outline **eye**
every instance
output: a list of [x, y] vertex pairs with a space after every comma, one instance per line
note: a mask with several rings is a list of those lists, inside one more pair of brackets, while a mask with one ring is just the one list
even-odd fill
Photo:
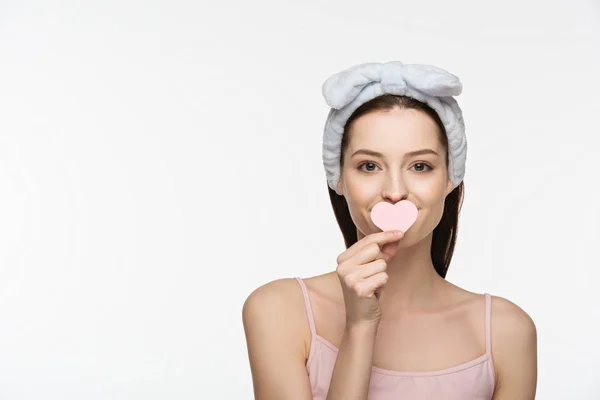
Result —
[[374, 163], [370, 162], [366, 161], [368, 162], [364, 162], [360, 164], [359, 164], [357, 168], [362, 171], [365, 172], [373, 172], [371, 171], [366, 171], [362, 169], [362, 166], [367, 165], [375, 165]]
[[[420, 163], [415, 163], [413, 166], [413, 167], [417, 165], [421, 165], [425, 166], [430, 169], [428, 170], [430, 171], [433, 170], [433, 169], [434, 168], [427, 163], [419, 162]], [[421, 170], [417, 171], [418, 172], [428, 172], [428, 171], [424, 171]]]

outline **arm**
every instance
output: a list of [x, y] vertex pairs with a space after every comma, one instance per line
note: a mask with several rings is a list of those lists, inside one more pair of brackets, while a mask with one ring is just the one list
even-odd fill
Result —
[[492, 317], [492, 351], [497, 377], [496, 388], [494, 392], [493, 400], [531, 400], [535, 399], [537, 380], [537, 334], [535, 324], [528, 314], [516, 305], [508, 300], [494, 295]]
[[372, 361], [374, 345], [378, 325], [368, 323], [370, 324], [346, 327], [334, 368], [328, 393], [327, 400], [349, 399], [356, 400], [367, 400], [368, 393], [372, 368]]
[[308, 400], [312, 399], [309, 380], [305, 364], [305, 348], [301, 333], [300, 323], [304, 320], [292, 316], [298, 314], [290, 312], [290, 305], [294, 303], [293, 299], [289, 299], [289, 293], [295, 293], [298, 284], [287, 279], [280, 279], [266, 284], [253, 291], [246, 300], [243, 306], [242, 315], [253, 382], [255, 400]]

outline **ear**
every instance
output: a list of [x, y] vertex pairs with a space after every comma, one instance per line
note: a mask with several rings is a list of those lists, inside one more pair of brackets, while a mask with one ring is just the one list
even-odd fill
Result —
[[342, 197], [344, 194], [342, 185], [341, 181], [341, 177], [338, 181], [337, 186], [336, 184], [337, 188], [337, 191], [341, 193]]
[[446, 192], [446, 197], [453, 189], [453, 183], [451, 179], [448, 179], [447, 183]]

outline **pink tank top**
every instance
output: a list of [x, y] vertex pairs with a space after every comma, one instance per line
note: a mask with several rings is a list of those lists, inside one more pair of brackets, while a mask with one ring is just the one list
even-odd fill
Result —
[[[426, 372], [401, 372], [383, 369], [373, 366], [368, 395], [368, 400], [392, 400], [405, 399], [416, 400], [423, 399], [466, 400], [489, 400], [493, 397], [494, 385], [494, 368], [491, 353], [491, 296], [485, 292], [486, 306], [485, 318], [486, 354], [463, 364], [441, 370]], [[316, 333], [315, 324], [307, 288], [302, 278], [296, 277], [302, 289], [311, 332], [312, 336], [309, 355], [306, 364], [311, 386], [312, 395], [314, 400], [325, 400], [327, 395], [335, 363], [339, 349], [330, 342]]]

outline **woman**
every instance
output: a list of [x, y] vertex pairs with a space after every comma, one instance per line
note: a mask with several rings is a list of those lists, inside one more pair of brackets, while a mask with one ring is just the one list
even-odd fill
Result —
[[[324, 84], [323, 91], [331, 110], [326, 123], [323, 141], [323, 157], [331, 202], [347, 248], [338, 258], [336, 271], [304, 279], [290, 278], [272, 281], [254, 290], [246, 299], [243, 309], [243, 320], [256, 399], [332, 399], [460, 399], [529, 400], [535, 398], [537, 375], [537, 335], [533, 320], [520, 308], [505, 298], [467, 291], [445, 280], [455, 245], [459, 212], [462, 204], [463, 181], [466, 158], [466, 140], [461, 110], [453, 96], [459, 95], [463, 87], [457, 77], [433, 66], [389, 62], [360, 64], [333, 75]], [[406, 231], [382, 230], [373, 222], [371, 210], [379, 202], [394, 204], [408, 200], [416, 206], [418, 215], [414, 223]]]

